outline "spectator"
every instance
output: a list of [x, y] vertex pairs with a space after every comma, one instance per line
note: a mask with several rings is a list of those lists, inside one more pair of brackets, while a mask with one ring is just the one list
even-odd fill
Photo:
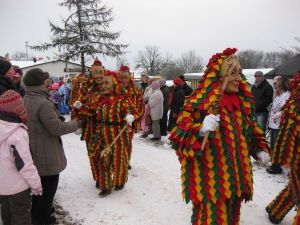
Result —
[[183, 82], [183, 86], [182, 86], [185, 96], [188, 96], [192, 94], [193, 90], [186, 82], [184, 75], [180, 75], [179, 77]]
[[18, 90], [18, 91], [23, 98], [25, 94], [25, 91], [23, 87], [21, 86], [22, 76], [23, 78], [23, 73], [20, 67], [14, 65], [13, 67], [14, 71], [14, 74], [12, 78]]
[[0, 193], [1, 215], [4, 225], [31, 225], [31, 201], [30, 188], [32, 194], [42, 194], [42, 188], [40, 178], [36, 168], [33, 163], [29, 147], [29, 140], [26, 126], [23, 124], [27, 121], [27, 116], [22, 97], [16, 92], [12, 90], [6, 90], [0, 97], [0, 185]]
[[[276, 141], [278, 135], [279, 129], [282, 113], [283, 108], [290, 96], [290, 83], [289, 78], [285, 76], [283, 77], [278, 76], [274, 78], [275, 97], [273, 101], [271, 110], [269, 115], [268, 126], [271, 132], [270, 149], [273, 151]], [[282, 173], [282, 168], [279, 166], [281, 165], [273, 164], [268, 168], [267, 167], [267, 172], [271, 174], [278, 174]]]
[[151, 123], [151, 119], [149, 106], [148, 104], [149, 98], [152, 93], [151, 83], [153, 82], [153, 79], [149, 79], [151, 80], [148, 80], [149, 84], [149, 86], [147, 86], [143, 94], [143, 96], [144, 108], [145, 108], [141, 123], [142, 133], [141, 138], [147, 138], [151, 130], [150, 127]]
[[168, 103], [170, 93], [169, 89], [166, 85], [166, 79], [161, 79], [160, 82], [160, 89], [163, 95], [163, 116], [160, 123], [161, 133], [162, 136], [166, 136], [167, 134], [167, 127], [168, 117], [169, 105], [169, 101]]
[[149, 77], [147, 75], [143, 74], [141, 77], [141, 87], [143, 95], [146, 89], [149, 85]]
[[254, 97], [255, 101], [255, 118], [260, 128], [264, 131], [266, 130], [266, 125], [268, 117], [268, 109], [267, 109], [273, 98], [273, 89], [270, 84], [266, 81], [262, 72], [261, 71], [257, 71], [254, 76], [255, 78], [255, 82], [251, 89], [251, 92]]
[[153, 91], [149, 99], [149, 104], [150, 112], [152, 123], [152, 128], [153, 136], [150, 140], [156, 141], [161, 139], [160, 122], [161, 118], [162, 120], [163, 112], [163, 95], [160, 89], [160, 85], [159, 81], [153, 81], [151, 85]]
[[18, 89], [14, 83], [12, 79], [12, 77], [14, 73], [14, 71], [10, 62], [4, 59], [0, 59], [0, 95], [6, 91], [9, 90], [13, 90], [17, 92], [18, 92]]
[[32, 216], [33, 224], [50, 224], [56, 222], [56, 217], [51, 216], [51, 212], [53, 201], [57, 188], [59, 179], [59, 175], [66, 167], [66, 159], [62, 143], [61, 135], [67, 134], [76, 131], [81, 125], [81, 121], [77, 120], [72, 120], [68, 122], [62, 122], [59, 117], [53, 104], [50, 99], [45, 83], [48, 77], [41, 69], [31, 69], [25, 75], [23, 81], [25, 85], [25, 89], [26, 93], [24, 99], [25, 104], [28, 114], [28, 118], [29, 136], [31, 151], [34, 161], [41, 179], [43, 190], [43, 196], [34, 196], [32, 203]]
[[182, 109], [184, 102], [185, 96], [183, 88], [184, 83], [181, 78], [176, 78], [173, 82], [175, 87], [172, 96], [172, 101], [170, 107], [170, 112], [169, 119], [168, 130], [171, 131], [174, 127], [176, 124], [176, 123], [178, 116]]

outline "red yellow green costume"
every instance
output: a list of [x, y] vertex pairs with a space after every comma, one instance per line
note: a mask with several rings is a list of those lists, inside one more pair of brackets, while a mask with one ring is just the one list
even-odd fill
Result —
[[297, 215], [295, 217], [293, 225], [300, 225], [300, 155], [300, 73], [294, 76], [291, 94], [290, 98], [285, 105], [283, 111], [279, 133], [276, 142], [274, 150], [272, 154], [272, 163], [284, 166], [290, 169], [289, 179], [289, 183], [279, 194], [267, 207], [266, 209], [269, 214], [270, 220], [280, 222], [284, 217], [294, 206], [298, 207]]
[[[103, 157], [100, 155], [97, 156], [99, 169], [99, 184], [101, 190], [110, 190], [114, 185], [115, 187], [124, 185], [127, 181], [128, 177], [128, 173], [129, 157], [128, 153], [131, 146], [131, 141], [130, 130], [126, 127], [124, 131], [122, 131], [125, 125], [127, 126], [125, 118], [127, 114], [132, 114], [136, 119], [138, 114], [136, 110], [128, 100], [127, 98], [121, 95], [119, 86], [116, 79], [113, 77], [114, 91], [109, 95], [103, 96], [98, 108], [97, 113], [96, 132], [94, 140], [95, 140], [95, 148], [101, 150], [96, 152], [101, 152], [109, 146], [110, 146], [110, 154]], [[117, 141], [112, 145], [111, 145], [115, 139]], [[121, 136], [117, 137], [121, 132]]]
[[[135, 109], [137, 113], [137, 118], [134, 123], [132, 128], [130, 128], [130, 138], [132, 139], [135, 132], [139, 130], [140, 126], [140, 123], [144, 113], [144, 109], [143, 96], [141, 89], [135, 84], [133, 79], [130, 75], [128, 83], [125, 88], [124, 86], [122, 89], [122, 94], [131, 104]], [[129, 75], [129, 68], [126, 66], [121, 66], [120, 71], [125, 72], [123, 71], [128, 71]], [[129, 149], [129, 161], [130, 161], [132, 150], [132, 145]]]
[[220, 115], [220, 121], [219, 126], [216, 131], [210, 133], [205, 147], [203, 151], [200, 150], [203, 139], [199, 133], [204, 118], [209, 112], [211, 104], [215, 103], [222, 91], [220, 85], [220, 72], [222, 63], [226, 58], [235, 53], [236, 49], [226, 49], [223, 53], [219, 53], [215, 55], [210, 59], [203, 77], [199, 84], [199, 86], [185, 102], [182, 113], [179, 116], [176, 127], [171, 132], [170, 139], [178, 157], [181, 165], [182, 194], [187, 204], [192, 200], [193, 206], [192, 224], [197, 225], [203, 224], [220, 225], [233, 225], [239, 223], [239, 215], [241, 202], [251, 200], [253, 192], [252, 166], [250, 160], [250, 155], [256, 158], [256, 153], [261, 150], [269, 152], [269, 148], [262, 131], [258, 128], [254, 118], [254, 106], [249, 86], [245, 78], [242, 74], [242, 81], [239, 87], [239, 92], [230, 96], [225, 94], [220, 101], [217, 107], [218, 114]]

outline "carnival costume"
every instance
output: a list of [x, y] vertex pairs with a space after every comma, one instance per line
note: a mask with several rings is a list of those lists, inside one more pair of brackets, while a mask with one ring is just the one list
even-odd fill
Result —
[[[131, 146], [131, 140], [129, 128], [132, 124], [133, 120], [137, 118], [138, 113], [125, 96], [121, 95], [121, 90], [116, 78], [110, 73], [104, 77], [104, 83], [103, 88], [105, 92], [105, 80], [108, 78], [112, 79], [113, 91], [104, 94], [97, 111], [96, 134], [94, 141], [94, 148], [99, 149], [101, 154], [97, 155], [98, 159], [99, 172], [99, 183], [101, 192], [100, 195], [107, 195], [113, 187], [118, 190], [123, 188], [128, 179], [128, 173], [129, 157], [128, 153]], [[132, 117], [131, 121], [128, 120], [128, 116]]]
[[[95, 132], [97, 128], [96, 121], [99, 107], [102, 97], [102, 90], [101, 83], [97, 82], [94, 77], [94, 68], [102, 67], [102, 63], [98, 60], [95, 60], [92, 66], [92, 75], [87, 79], [84, 75], [80, 75], [74, 82], [74, 87], [72, 91], [75, 91], [72, 95], [71, 102], [73, 106], [79, 104], [80, 107], [74, 107], [72, 111], [72, 117], [78, 118], [82, 120], [81, 133], [82, 134], [81, 139], [85, 141], [90, 161], [90, 164], [94, 180], [96, 181], [96, 185], [98, 188], [98, 184], [99, 172], [100, 168], [99, 168], [96, 155], [99, 154], [99, 150], [95, 146], [95, 142], [99, 141], [96, 136]], [[105, 71], [102, 72], [105, 73]]]
[[[239, 217], [242, 200], [247, 201], [252, 200], [253, 190], [252, 165], [251, 166], [250, 155], [257, 159], [262, 150], [269, 153], [269, 148], [262, 131], [257, 125], [254, 118], [254, 105], [249, 86], [244, 75], [238, 74], [240, 77], [237, 93], [232, 94], [224, 93], [221, 87], [224, 78], [231, 75], [227, 73], [232, 64], [235, 64], [236, 69], [242, 71], [235, 55], [236, 49], [227, 49], [222, 52], [215, 55], [210, 59], [203, 77], [198, 87], [191, 96], [186, 99], [183, 109], [178, 118], [176, 127], [171, 132], [170, 139], [178, 157], [181, 165], [182, 194], [187, 204], [192, 201], [193, 207], [193, 212], [191, 220], [193, 225], [207, 224], [214, 225], [235, 225], [239, 224]], [[203, 135], [199, 132], [204, 126], [204, 121], [216, 116], [210, 114], [219, 115], [219, 124], [215, 131], [209, 133], [208, 140], [203, 150], [201, 150], [201, 146], [204, 139]], [[233, 63], [230, 61], [233, 56], [236, 61]]]
[[290, 170], [289, 175], [289, 183], [270, 204], [266, 208], [267, 213], [268, 211], [270, 221], [274, 223], [280, 223], [289, 211], [296, 206], [298, 208], [296, 216], [295, 216], [293, 225], [300, 225], [300, 154], [300, 73], [295, 75], [291, 86], [291, 95], [284, 107], [278, 136], [276, 140], [274, 151], [272, 154], [272, 163], [284, 166], [288, 170]]
[[[134, 133], [138, 131], [140, 127], [141, 120], [143, 116], [144, 112], [143, 94], [142, 93], [141, 89], [135, 84], [133, 79], [130, 75], [130, 71], [129, 67], [125, 66], [122, 65], [119, 70], [117, 77], [122, 87], [121, 89], [122, 93], [122, 94], [132, 105], [135, 109], [137, 113], [137, 117], [133, 125], [130, 129], [130, 137], [132, 141]], [[120, 73], [127, 73], [127, 83], [122, 83], [122, 82], [120, 78]], [[132, 146], [130, 146], [129, 151], [129, 162], [131, 158], [132, 149]]]

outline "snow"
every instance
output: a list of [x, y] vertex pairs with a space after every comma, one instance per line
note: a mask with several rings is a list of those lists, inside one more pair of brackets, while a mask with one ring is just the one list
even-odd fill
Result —
[[[124, 189], [117, 192], [113, 190], [112, 194], [104, 198], [99, 198], [98, 195], [99, 190], [95, 188], [90, 169], [84, 142], [79, 141], [79, 137], [73, 134], [64, 136], [64, 144], [68, 161], [68, 167], [61, 175], [59, 189], [57, 193], [57, 199], [64, 209], [70, 212], [71, 216], [75, 219], [82, 220], [82, 224], [86, 225], [91, 224], [95, 225], [99, 224], [116, 225], [165, 225], [169, 224], [178, 225], [190, 224], [191, 209], [191, 205], [186, 205], [181, 196], [180, 171], [180, 166], [176, 156], [173, 150], [165, 146], [169, 145], [163, 143], [159, 145], [152, 143], [148, 140], [140, 139], [139, 134], [135, 135], [133, 142], [132, 168], [129, 172], [129, 179]], [[253, 201], [243, 205], [240, 225], [256, 224], [263, 225], [270, 225], [264, 208], [285, 185], [287, 181], [283, 175], [271, 175], [267, 174], [264, 168], [254, 164], [254, 176], [255, 188]], [[293, 217], [296, 213], [292, 210], [286, 217], [281, 224], [286, 225], [292, 224]]]
[[[129, 172], [129, 179], [124, 189], [120, 191], [113, 191], [112, 194], [104, 198], [98, 198], [99, 190], [95, 188], [95, 184], [92, 177], [84, 142], [80, 141], [78, 136], [74, 134], [70, 134], [63, 137], [64, 145], [68, 161], [68, 165], [65, 171], [61, 173], [59, 187], [56, 196], [58, 203], [76, 220], [81, 221], [80, 224], [85, 225], [184, 225], [190, 224], [191, 209], [191, 205], [186, 205], [181, 196], [180, 171], [180, 166], [174, 151], [168, 147], [166, 141], [154, 143], [149, 140], [140, 139], [138, 134], [136, 134], [133, 143], [133, 153], [131, 162], [132, 168]], [[269, 225], [270, 223], [264, 208], [285, 185], [288, 180], [282, 175], [270, 175], [266, 173], [265, 168], [255, 164], [254, 167], [254, 198], [252, 202], [243, 205], [240, 225], [245, 225], [251, 224], [260, 225]], [[292, 210], [281, 224], [283, 225], [291, 225], [296, 211]]]
[[41, 60], [34, 62], [33, 60], [27, 61], [15, 61], [13, 60], [9, 62], [13, 65], [19, 66], [20, 68], [24, 68], [32, 66], [42, 64], [46, 62], [42, 60]]

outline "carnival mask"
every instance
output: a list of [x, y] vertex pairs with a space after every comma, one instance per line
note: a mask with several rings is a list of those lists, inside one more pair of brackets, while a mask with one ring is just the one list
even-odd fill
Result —
[[97, 84], [102, 84], [103, 80], [104, 70], [105, 69], [101, 66], [96, 65], [98, 66], [93, 66], [92, 69], [92, 75], [94, 79]]
[[103, 78], [102, 89], [104, 94], [107, 95], [111, 94], [113, 91], [113, 80], [111, 76], [104, 76]]
[[121, 86], [123, 87], [127, 87], [129, 82], [130, 75], [129, 72], [125, 71], [119, 71], [118, 74], [118, 78]]
[[221, 67], [221, 82], [225, 82], [225, 78], [226, 80], [225, 92], [230, 93], [237, 93], [239, 90], [239, 86], [242, 80], [241, 75], [242, 70], [237, 56], [236, 55], [232, 55], [227, 58], [224, 61]]

